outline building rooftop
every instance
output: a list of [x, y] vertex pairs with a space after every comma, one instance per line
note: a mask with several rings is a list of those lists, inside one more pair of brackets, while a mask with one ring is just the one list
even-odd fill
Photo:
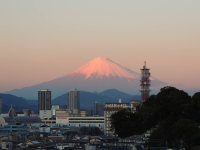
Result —
[[24, 116], [20, 117], [4, 117], [6, 123], [7, 122], [8, 124], [19, 123], [41, 123], [41, 119], [38, 117], [31, 117]]
[[50, 91], [47, 89], [42, 89], [39, 91]]

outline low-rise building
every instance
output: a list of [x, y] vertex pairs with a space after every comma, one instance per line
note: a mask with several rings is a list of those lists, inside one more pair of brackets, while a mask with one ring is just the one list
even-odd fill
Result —
[[[92, 110], [81, 110], [80, 113], [79, 117], [80, 116], [81, 117], [92, 116]], [[78, 116], [77, 115], [77, 117], [78, 117]]]
[[24, 124], [17, 124], [13, 125], [5, 125], [3, 129], [2, 127], [0, 130], [0, 134], [1, 136], [5, 136], [8, 137], [9, 140], [15, 141], [22, 140], [26, 140], [28, 136], [28, 130]]
[[104, 117], [64, 117], [62, 118], [57, 119], [56, 117], [56, 123], [62, 125], [66, 125], [71, 127], [75, 126], [73, 127], [80, 127], [85, 126], [89, 127], [93, 126], [98, 127], [103, 130], [104, 128]]
[[51, 109], [53, 117], [54, 116], [56, 115], [56, 110], [59, 110], [60, 108], [60, 106], [58, 105], [52, 105]]
[[48, 119], [52, 118], [52, 111], [50, 110], [40, 110], [39, 113], [41, 119]]
[[56, 110], [56, 124], [66, 125], [67, 123], [67, 118], [71, 116], [70, 110], [68, 109], [59, 109], [61, 110]]
[[85, 126], [91, 127], [92, 126], [98, 127], [102, 129], [104, 128], [104, 117], [69, 117], [68, 120], [68, 124], [66, 125], [70, 126], [74, 126], [78, 127]]

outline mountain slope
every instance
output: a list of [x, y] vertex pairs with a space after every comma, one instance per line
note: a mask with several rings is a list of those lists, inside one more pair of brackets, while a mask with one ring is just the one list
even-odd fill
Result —
[[[52, 92], [52, 98], [55, 98], [65, 93], [71, 89], [72, 88], [76, 88], [80, 90], [87, 91], [97, 91], [99, 92], [108, 89], [112, 89], [114, 88], [121, 91], [128, 93], [134, 94], [138, 94], [139, 93], [140, 85], [140, 74], [137, 73], [118, 64], [107, 58], [95, 58], [85, 65], [81, 67], [73, 72], [63, 77], [59, 78], [30, 87], [26, 87], [22, 89], [9, 91], [8, 93], [15, 95], [24, 97], [28, 99], [37, 99], [37, 91], [41, 89], [50, 89]], [[158, 90], [166, 84], [162, 82], [153, 78], [152, 79], [152, 84], [151, 88], [154, 92], [154, 90]]]
[[124, 100], [128, 100], [135, 99], [139, 100], [140, 98], [140, 96], [136, 95], [134, 95], [134, 96], [120, 91], [116, 89], [110, 89], [106, 90], [98, 94], [104, 97], [106, 97], [110, 99], [113, 99], [118, 100], [120, 98]]
[[2, 99], [2, 111], [3, 113], [7, 113], [9, 109], [11, 106], [12, 105], [16, 111], [22, 111], [24, 109], [30, 109], [37, 113], [37, 101], [33, 101], [27, 100], [21, 97], [13, 96], [15, 95], [5, 94], [0, 94], [0, 98]]

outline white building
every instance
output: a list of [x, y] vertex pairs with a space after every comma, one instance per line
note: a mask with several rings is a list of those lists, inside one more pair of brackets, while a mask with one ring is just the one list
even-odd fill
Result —
[[40, 119], [43, 119], [41, 120], [46, 119], [50, 119], [52, 116], [52, 111], [50, 110], [40, 110], [39, 113]]
[[59, 110], [60, 109], [59, 105], [52, 105], [51, 109], [53, 117], [54, 116], [56, 115], [56, 110]]
[[98, 127], [103, 130], [104, 128], [104, 117], [61, 117], [63, 118], [59, 117], [61, 118], [56, 118], [56, 124], [65, 125], [77, 127], [88, 126], [88, 127], [93, 126]]

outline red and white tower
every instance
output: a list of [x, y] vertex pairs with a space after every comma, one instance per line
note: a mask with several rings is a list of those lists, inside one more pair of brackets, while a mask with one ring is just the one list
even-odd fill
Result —
[[150, 90], [150, 71], [148, 70], [151, 70], [146, 67], [146, 62], [145, 60], [143, 68], [141, 70], [141, 95], [142, 101], [146, 101], [149, 96]]

